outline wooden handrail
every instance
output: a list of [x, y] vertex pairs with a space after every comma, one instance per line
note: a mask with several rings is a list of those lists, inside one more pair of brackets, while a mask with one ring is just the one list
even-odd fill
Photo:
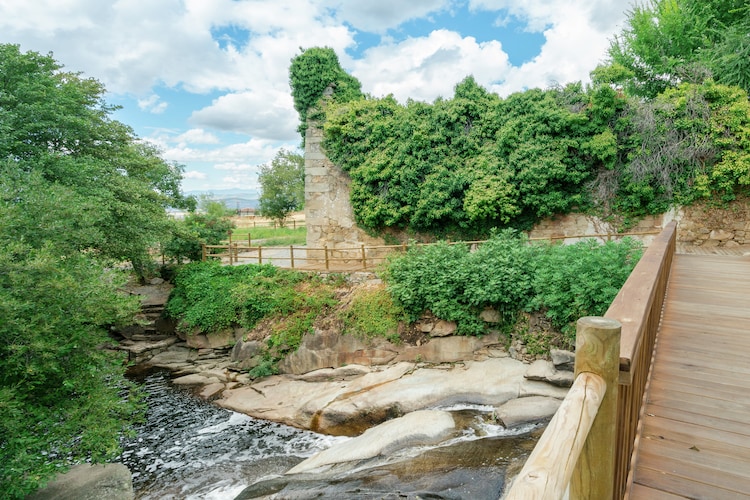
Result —
[[[616, 375], [607, 385], [606, 398], [616, 397], [616, 410], [612, 410], [611, 402], [606, 404], [607, 411], [613, 411], [612, 416], [604, 417], [605, 403], [599, 408], [595, 422], [601, 419], [613, 423], [605, 435], [594, 435], [592, 430], [586, 442], [596, 446], [600, 444], [611, 451], [611, 465], [585, 453], [574, 457], [572, 453], [554, 459], [561, 471], [545, 472], [545, 477], [555, 474], [567, 474], [569, 468], [566, 460], [576, 460], [579, 464], [576, 471], [588, 472], [600, 476], [590, 481], [579, 482], [575, 473], [571, 481], [570, 498], [603, 499], [621, 499], [627, 492], [632, 479], [632, 466], [634, 462], [639, 420], [654, 347], [676, 245], [676, 222], [668, 223], [646, 251], [605, 314], [605, 318], [621, 325]], [[566, 414], [578, 415], [584, 410], [580, 403], [564, 403], [558, 413], [564, 422], [558, 423], [556, 414], [526, 463], [546, 455], [544, 449], [576, 449], [567, 440], [583, 431], [586, 423], [579, 419], [566, 417]], [[524, 488], [522, 496], [510, 496], [506, 498], [532, 498], [536, 499], [559, 498], [564, 491], [549, 493], [536, 490], [528, 494]], [[577, 333], [576, 358], [576, 373], [579, 373], [579, 360], [589, 359], [589, 354], [582, 351], [578, 344], [581, 334], [580, 329]], [[604, 485], [608, 490], [590, 489], [592, 485]], [[538, 470], [539, 464], [532, 463], [529, 470]], [[563, 484], [562, 479], [555, 479], [554, 484]], [[570, 404], [575, 404], [572, 411], [568, 409]], [[545, 439], [554, 422], [555, 426]], [[571, 390], [574, 399], [579, 397]], [[614, 385], [618, 390], [610, 390]], [[527, 470], [525, 465], [521, 475]], [[518, 482], [525, 482], [519, 477]]]
[[557, 411], [505, 497], [506, 500], [535, 500], [562, 499], [569, 490], [571, 499], [603, 499], [612, 497], [612, 474], [614, 467], [614, 441], [616, 420], [618, 365], [621, 325], [616, 321], [595, 317], [583, 317], [577, 322], [575, 380], [573, 385]]

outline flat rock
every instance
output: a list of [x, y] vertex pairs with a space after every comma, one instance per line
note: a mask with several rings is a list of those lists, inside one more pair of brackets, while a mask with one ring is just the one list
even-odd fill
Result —
[[56, 476], [46, 487], [27, 497], [26, 500], [132, 500], [134, 496], [131, 473], [127, 467], [120, 463], [98, 465], [82, 464], [74, 466], [67, 472]]
[[450, 412], [430, 410], [411, 412], [403, 417], [391, 420], [369, 429], [357, 437], [331, 447], [302, 462], [287, 472], [287, 474], [321, 472], [321, 468], [335, 464], [363, 460], [388, 454], [398, 449], [410, 446], [434, 444], [443, 440], [455, 430], [455, 422]]
[[214, 377], [209, 377], [202, 375], [199, 373], [195, 373], [193, 374], [187, 375], [173, 379], [171, 383], [178, 385], [207, 385], [221, 382], [218, 378]]
[[557, 410], [561, 404], [562, 400], [556, 398], [541, 396], [530, 396], [511, 400], [496, 408], [495, 413], [497, 419], [507, 428], [513, 427], [527, 423], [543, 420], [551, 417]]

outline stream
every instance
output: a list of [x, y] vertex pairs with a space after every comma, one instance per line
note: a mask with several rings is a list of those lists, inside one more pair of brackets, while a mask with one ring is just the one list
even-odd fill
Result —
[[305, 499], [309, 498], [374, 499], [394, 498], [497, 499], [502, 492], [507, 478], [520, 468], [536, 442], [541, 424], [508, 430], [486, 421], [487, 407], [448, 407], [463, 429], [459, 437], [436, 447], [405, 449], [389, 457], [381, 457], [354, 467], [341, 467], [326, 475], [303, 474], [283, 475], [286, 471], [309, 456], [349, 438], [328, 436], [250, 417], [215, 406], [195, 396], [189, 390], [171, 385], [169, 372], [160, 371], [132, 378], [146, 388], [148, 408], [146, 421], [136, 428], [137, 436], [124, 441], [120, 459], [132, 472], [136, 499], [210, 499], [222, 500], [262, 498]]

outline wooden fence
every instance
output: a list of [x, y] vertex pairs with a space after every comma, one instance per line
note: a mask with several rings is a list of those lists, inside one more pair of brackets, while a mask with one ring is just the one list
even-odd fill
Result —
[[[279, 267], [306, 270], [347, 271], [363, 271], [374, 270], [387, 259], [388, 255], [397, 252], [405, 252], [411, 245], [422, 246], [430, 243], [373, 246], [337, 247], [277, 246], [252, 245], [248, 234], [248, 243], [231, 241], [227, 244], [215, 245], [203, 245], [202, 259], [219, 258], [231, 265], [242, 263], [272, 263]], [[652, 231], [650, 232], [610, 233], [587, 235], [554, 236], [546, 238], [530, 238], [530, 241], [541, 241], [594, 238], [607, 241], [628, 236], [642, 236], [660, 234]], [[487, 240], [472, 241], [450, 242], [450, 244], [461, 244], [476, 248]]]
[[[505, 499], [560, 499], [569, 489], [569, 499], [623, 499], [632, 481], [632, 466], [637, 448], [638, 430], [644, 395], [676, 243], [676, 222], [668, 224], [646, 251], [603, 318], [582, 318], [578, 323], [576, 346], [576, 378], [573, 386], [507, 494]], [[616, 337], [619, 351], [618, 370], [610, 370], [610, 360], [615, 350], [610, 344]]]

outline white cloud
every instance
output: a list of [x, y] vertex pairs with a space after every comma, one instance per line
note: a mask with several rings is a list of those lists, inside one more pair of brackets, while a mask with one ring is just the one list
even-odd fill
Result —
[[473, 75], [478, 83], [487, 86], [493, 82], [503, 79], [510, 68], [507, 54], [503, 51], [500, 43], [495, 41], [479, 43], [472, 37], [462, 37], [454, 32], [443, 30], [435, 30], [428, 37], [418, 38], [410, 38], [398, 44], [384, 45], [366, 51], [362, 60], [353, 62], [353, 74], [363, 82], [364, 90], [378, 97], [392, 93], [397, 99], [404, 101], [408, 98], [430, 101], [439, 96], [450, 97], [456, 84], [469, 75]]
[[453, 2], [449, 0], [410, 0], [406, 2], [402, 0], [381, 0], [373, 1], [351, 0], [331, 0], [326, 3], [329, 7], [337, 9], [337, 19], [349, 23], [356, 28], [364, 31], [381, 33], [391, 28], [395, 28], [406, 21], [425, 16], [429, 14], [448, 9]]
[[207, 178], [207, 174], [203, 172], [192, 170], [190, 171], [185, 171], [182, 175], [184, 179], [196, 179], [200, 180], [205, 179]]
[[142, 99], [138, 99], [137, 103], [139, 108], [140, 109], [149, 112], [153, 114], [162, 114], [168, 108], [168, 103], [161, 101], [159, 96], [155, 94], [151, 94], [149, 97]]
[[243, 133], [254, 136], [258, 136], [273, 140], [293, 140], [296, 136], [297, 116], [289, 89], [282, 92], [271, 89], [261, 89], [254, 91], [227, 94], [217, 99], [208, 107], [193, 112], [189, 120], [193, 124], [208, 128]]
[[220, 142], [219, 138], [213, 134], [208, 132], [201, 128], [193, 128], [171, 139], [171, 141], [180, 144], [219, 144]]
[[257, 171], [258, 167], [257, 165], [252, 165], [245, 163], [228, 162], [226, 163], [221, 163], [214, 165], [215, 169], [219, 170], [238, 171], [238, 172], [245, 171], [250, 171], [252, 170]]

